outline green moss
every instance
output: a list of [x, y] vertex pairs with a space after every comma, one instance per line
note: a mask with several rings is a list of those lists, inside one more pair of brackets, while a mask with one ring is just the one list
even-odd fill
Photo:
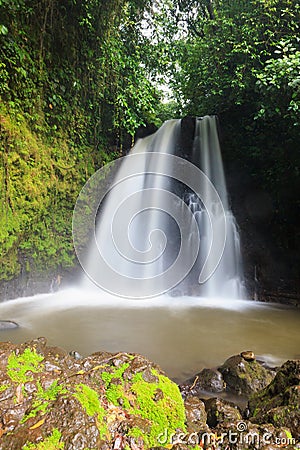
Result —
[[35, 399], [33, 402], [31, 411], [22, 418], [21, 423], [26, 422], [29, 418], [34, 417], [39, 413], [44, 414], [46, 413], [50, 402], [57, 399], [58, 395], [67, 393], [67, 389], [60, 385], [56, 379], [49, 387], [49, 388], [44, 390], [38, 380], [37, 384], [37, 388], [38, 388]]
[[4, 392], [9, 386], [4, 384], [5, 385], [1, 385], [0, 388], [0, 393]]
[[[137, 396], [138, 409], [135, 410], [135, 413], [152, 422], [151, 431], [145, 440], [150, 447], [159, 445], [158, 436], [167, 432], [169, 438], [171, 434], [177, 429], [185, 430], [185, 411], [183, 401], [178, 386], [166, 377], [159, 374], [156, 370], [152, 369], [152, 373], [158, 378], [158, 383], [149, 383], [144, 380], [141, 373], [136, 374], [133, 380], [132, 390]], [[156, 400], [155, 395], [158, 389], [163, 393], [162, 398]]]
[[3, 188], [0, 192], [0, 280], [7, 280], [17, 276], [20, 272], [21, 268], [27, 272], [34, 271], [43, 275], [45, 270], [53, 272], [74, 266], [75, 258], [71, 229], [73, 209], [79, 192], [84, 182], [94, 171], [91, 149], [83, 147], [70, 148], [70, 142], [57, 135], [51, 140], [33, 132], [22, 114], [16, 118], [10, 109], [6, 107], [0, 102], [0, 184]]
[[131, 408], [130, 404], [126, 396], [126, 393], [123, 386], [122, 385], [118, 385], [111, 383], [107, 389], [106, 394], [106, 396], [107, 400], [115, 405], [118, 405], [120, 400], [123, 402], [122, 407], [127, 410], [130, 410]]
[[18, 383], [24, 383], [28, 381], [32, 381], [32, 376], [26, 374], [29, 372], [38, 373], [43, 371], [44, 365], [40, 363], [43, 361], [44, 357], [38, 354], [35, 349], [26, 348], [22, 355], [16, 355], [15, 352], [11, 353], [8, 358], [7, 373], [11, 380]]
[[22, 450], [63, 450], [65, 445], [63, 442], [60, 442], [61, 437], [61, 433], [58, 429], [54, 429], [51, 435], [43, 441], [37, 444], [30, 443], [26, 443], [22, 448]]
[[[156, 370], [152, 369], [152, 374], [158, 379], [158, 383], [150, 383], [144, 380], [142, 373], [136, 374], [132, 382], [131, 391], [136, 395], [135, 406], [129, 399], [125, 389], [125, 381], [122, 376], [129, 365], [130, 364], [126, 363], [117, 369], [111, 372], [103, 372], [101, 376], [105, 383], [107, 400], [117, 406], [119, 405], [121, 399], [123, 408], [127, 410], [130, 414], [138, 416], [150, 423], [150, 433], [144, 433], [146, 431], [134, 426], [129, 432], [130, 437], [142, 437], [146, 445], [150, 447], [159, 445], [158, 436], [167, 431], [169, 437], [178, 428], [185, 430], [185, 412], [183, 402], [177, 385], [164, 376], [159, 374]], [[161, 398], [156, 399], [157, 392], [162, 392]]]
[[[129, 402], [124, 389], [124, 384], [123, 375], [125, 371], [129, 366], [129, 363], [124, 363], [123, 365], [116, 369], [111, 372], [102, 372], [101, 376], [103, 381], [105, 382], [106, 392], [106, 396], [107, 400], [115, 405], [119, 405], [119, 400], [123, 401], [122, 406], [127, 410], [132, 409]], [[117, 383], [114, 383], [113, 380], [117, 380]], [[119, 384], [117, 384], [119, 380]]]
[[115, 379], [122, 379], [123, 375], [125, 371], [129, 366], [129, 363], [125, 363], [118, 368], [117, 368], [111, 372], [102, 372], [101, 376], [103, 381], [105, 382], [106, 387], [108, 387], [112, 380]]
[[76, 392], [73, 396], [79, 401], [86, 412], [89, 416], [92, 416], [99, 413], [102, 407], [101, 407], [97, 392], [86, 385], [82, 383], [80, 383], [80, 384], [76, 386]]
[[129, 436], [136, 439], [142, 438], [143, 440], [145, 436], [144, 437], [144, 432], [137, 427], [133, 427], [133, 428], [129, 430], [128, 435]]
[[80, 403], [88, 415], [91, 416], [97, 415], [97, 423], [100, 434], [101, 439], [106, 437], [108, 433], [108, 429], [104, 421], [106, 411], [100, 403], [100, 401], [97, 392], [88, 386], [82, 383], [81, 383], [76, 386], [76, 393], [73, 394], [74, 396]]

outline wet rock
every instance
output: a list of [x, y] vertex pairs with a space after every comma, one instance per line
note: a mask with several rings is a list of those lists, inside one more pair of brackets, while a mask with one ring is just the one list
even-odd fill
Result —
[[180, 141], [179, 143], [182, 155], [182, 157], [189, 159], [191, 159], [191, 149], [193, 148], [193, 144], [195, 132], [196, 122], [196, 118], [191, 116], [186, 116], [181, 119], [181, 126]]
[[19, 326], [16, 322], [7, 320], [0, 320], [0, 331], [3, 330], [9, 329], [18, 328]]
[[237, 421], [242, 419], [242, 417], [238, 407], [231, 402], [224, 400], [216, 398], [205, 400], [205, 406], [207, 414], [207, 424], [213, 428], [217, 426], [217, 424], [227, 422]]
[[221, 373], [217, 370], [213, 369], [205, 369], [200, 372], [183, 384], [182, 387], [184, 392], [188, 392], [193, 395], [196, 395], [200, 397], [204, 390], [205, 391], [216, 393], [220, 393], [224, 391], [226, 386]]
[[243, 359], [246, 359], [244, 360], [251, 362], [249, 361], [254, 361], [256, 359], [255, 356], [255, 355], [253, 351], [244, 351], [239, 355], [241, 355]]
[[123, 353], [114, 354], [99, 352], [78, 361], [61, 349], [48, 347], [45, 339], [38, 339], [27, 343], [19, 345], [0, 343], [0, 420], [1, 450], [17, 449], [41, 446], [46, 449], [55, 448], [70, 450], [91, 448], [106, 449], [129, 447], [135, 449], [149, 448], [159, 444], [158, 436], [167, 430], [169, 435], [185, 429], [185, 414], [184, 405], [177, 385], [167, 378], [158, 366], [139, 355]]
[[70, 351], [69, 354], [71, 356], [75, 359], [77, 360], [82, 359], [82, 357], [78, 352], [73, 350], [74, 351]]
[[202, 431], [208, 431], [208, 427], [206, 423], [207, 416], [204, 403], [198, 398], [194, 396], [190, 396], [185, 399], [184, 403], [186, 412], [186, 417], [187, 429], [189, 433], [192, 433]]
[[146, 126], [140, 126], [136, 131], [134, 138], [134, 142], [136, 142], [138, 139], [147, 137], [154, 133], [158, 130], [157, 126], [153, 124], [150, 124]]
[[158, 380], [158, 378], [153, 374], [151, 370], [146, 369], [143, 373], [143, 379], [147, 382], [152, 383], [156, 383]]
[[285, 426], [290, 429], [294, 437], [300, 439], [300, 360], [291, 360], [282, 365], [272, 382], [263, 390], [255, 394], [250, 398], [249, 405], [250, 416], [252, 421], [258, 423], [269, 422], [280, 427]]
[[291, 450], [295, 448], [293, 444], [293, 438], [289, 438], [290, 434], [289, 429], [277, 428], [269, 424], [258, 425], [247, 421], [240, 421], [236, 421], [219, 423], [214, 430], [215, 435], [210, 435], [210, 444], [212, 444], [212, 448], [220, 449], [226, 449], [243, 450], [252, 449], [269, 450], [283, 448]]
[[263, 389], [271, 382], [274, 377], [274, 372], [264, 367], [258, 362], [255, 360], [251, 361], [247, 361], [240, 355], [229, 357], [222, 366], [218, 368], [221, 373], [226, 384], [226, 390], [230, 391], [239, 395], [244, 395], [248, 396]]

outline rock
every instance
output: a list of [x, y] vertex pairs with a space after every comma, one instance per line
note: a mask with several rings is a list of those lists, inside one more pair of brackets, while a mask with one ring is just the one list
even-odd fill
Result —
[[250, 416], [252, 416], [251, 421], [258, 423], [270, 422], [278, 427], [288, 427], [291, 431], [294, 437], [300, 439], [300, 360], [291, 360], [282, 365], [272, 382], [262, 391], [255, 394], [250, 398], [249, 403]]
[[78, 360], [82, 359], [82, 356], [77, 351], [73, 350], [74, 351], [70, 351], [69, 354], [71, 356], [76, 360]]
[[[292, 444], [296, 441], [291, 437], [289, 430], [282, 428], [276, 428], [270, 424], [257, 425], [247, 421], [242, 421], [232, 421], [220, 422], [214, 430], [215, 435], [210, 435], [210, 440], [211, 448], [242, 450], [251, 449], [270, 450], [283, 448], [291, 450], [297, 448]], [[214, 440], [214, 436], [216, 436], [215, 442]]]
[[206, 423], [207, 417], [205, 408], [205, 404], [201, 400], [194, 396], [188, 396], [184, 402], [186, 413], [186, 417], [187, 429], [188, 433], [192, 433], [202, 431], [208, 431], [208, 427]]
[[19, 326], [16, 322], [7, 320], [0, 320], [0, 331], [3, 330], [9, 329], [18, 328]]
[[125, 448], [139, 449], [159, 446], [158, 436], [167, 432], [167, 438], [185, 429], [185, 413], [183, 401], [177, 385], [167, 378], [160, 368], [139, 355], [123, 353], [113, 354], [100, 352], [79, 360], [57, 348], [48, 347], [45, 339], [41, 338], [19, 345], [0, 343], [0, 419], [1, 449], [42, 448], [63, 448], [67, 450], [94, 448], [100, 449]]
[[181, 130], [179, 144], [181, 151], [181, 153], [182, 157], [186, 158], [190, 160], [191, 160], [191, 151], [193, 147], [194, 138], [195, 134], [196, 122], [196, 118], [191, 116], [186, 116], [181, 119]]
[[218, 370], [222, 373], [223, 378], [226, 383], [226, 388], [227, 390], [239, 395], [244, 395], [248, 396], [263, 389], [271, 382], [274, 377], [274, 372], [264, 367], [258, 362], [255, 360], [251, 361], [247, 361], [240, 355], [230, 357]]
[[146, 126], [141, 126], [136, 130], [134, 138], [134, 142], [135, 142], [139, 139], [149, 136], [154, 133], [158, 130], [157, 126], [151, 123]]
[[180, 387], [184, 396], [189, 394], [198, 396], [200, 399], [203, 395], [203, 391], [215, 393], [220, 393], [224, 391], [226, 386], [221, 373], [217, 370], [213, 369], [205, 369], [200, 372], [190, 379], [183, 383]]
[[240, 411], [236, 405], [231, 402], [221, 399], [216, 398], [212, 398], [205, 401], [205, 407], [207, 414], [207, 424], [213, 428], [217, 426], [217, 424], [227, 422], [237, 421], [242, 419]]
[[246, 359], [244, 360], [251, 362], [249, 361], [254, 361], [256, 359], [255, 356], [254, 352], [250, 351], [244, 351], [239, 355], [241, 355], [243, 359]]

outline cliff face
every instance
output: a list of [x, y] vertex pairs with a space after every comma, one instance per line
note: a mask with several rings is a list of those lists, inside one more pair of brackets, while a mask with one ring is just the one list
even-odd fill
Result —
[[39, 290], [38, 285], [46, 282], [49, 290], [52, 278], [74, 267], [75, 258], [73, 250], [71, 228], [73, 208], [83, 181], [94, 169], [94, 163], [90, 149], [79, 148], [71, 150], [64, 139], [47, 139], [31, 131], [22, 115], [14, 116], [3, 108], [0, 112], [1, 145], [0, 170], [1, 183], [0, 204], [0, 262], [1, 266], [0, 279], [3, 297], [9, 298]]
[[293, 230], [293, 225], [288, 223], [288, 218], [283, 224], [280, 212], [276, 207], [272, 193], [268, 192], [249, 172], [240, 162], [227, 162], [226, 169], [228, 189], [232, 206], [240, 231], [245, 274], [248, 291], [251, 297], [259, 300], [294, 304], [300, 305], [299, 262], [299, 252], [297, 240]]

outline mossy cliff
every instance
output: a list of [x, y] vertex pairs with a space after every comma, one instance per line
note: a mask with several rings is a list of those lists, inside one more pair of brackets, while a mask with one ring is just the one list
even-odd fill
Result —
[[75, 262], [75, 255], [73, 250], [71, 229], [73, 208], [81, 188], [90, 175], [95, 171], [96, 167], [102, 165], [106, 156], [100, 152], [96, 156], [91, 148], [83, 146], [75, 147], [62, 136], [50, 139], [32, 132], [22, 114], [9, 111], [2, 106], [0, 110], [0, 181], [2, 188], [0, 194], [0, 282], [21, 276], [25, 278], [30, 274], [42, 274], [46, 280], [73, 267]]

